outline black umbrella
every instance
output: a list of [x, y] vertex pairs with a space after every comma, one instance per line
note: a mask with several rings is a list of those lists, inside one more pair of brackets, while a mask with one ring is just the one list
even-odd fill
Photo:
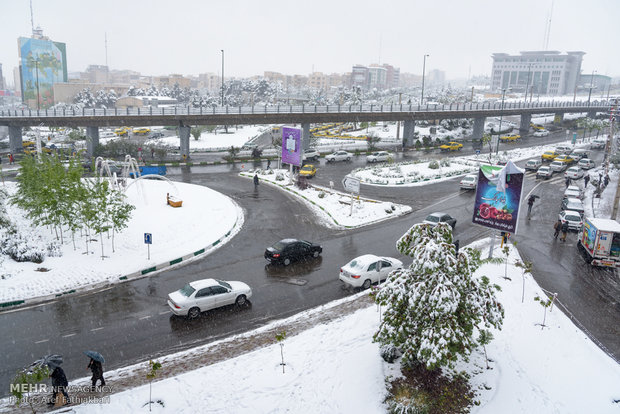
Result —
[[52, 355], [47, 355], [40, 359], [34, 362], [32, 365], [47, 365], [49, 368], [54, 369], [60, 366], [63, 362], [63, 358], [61, 355], [55, 354], [50, 354]]
[[87, 350], [88, 351], [84, 351], [84, 354], [96, 361], [100, 362], [101, 363], [105, 363], [104, 357], [99, 353], [95, 351]]

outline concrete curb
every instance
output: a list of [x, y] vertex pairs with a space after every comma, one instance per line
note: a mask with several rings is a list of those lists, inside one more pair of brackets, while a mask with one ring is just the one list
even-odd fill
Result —
[[244, 221], [242, 208], [236, 203], [237, 209], [237, 218], [232, 226], [222, 237], [201, 249], [172, 260], [147, 268], [125, 275], [118, 277], [116, 281], [110, 280], [103, 281], [58, 293], [50, 294], [30, 299], [9, 301], [0, 303], [0, 312], [8, 310], [12, 310], [23, 307], [40, 304], [52, 301], [60, 297], [65, 296], [85, 293], [108, 288], [116, 284], [149, 276], [151, 273], [156, 272], [173, 267], [201, 256], [206, 255], [219, 246], [228, 238], [232, 235], [236, 234], [235, 229], [240, 229]]
[[[277, 187], [294, 194], [310, 204], [314, 205], [329, 217], [333, 222], [335, 224], [341, 228], [348, 229], [354, 229], [381, 222], [393, 218], [406, 215], [411, 213], [413, 209], [403, 213], [385, 217], [364, 224], [353, 226], [341, 225], [324, 207], [320, 205], [294, 190], [290, 188], [269, 180], [262, 179], [262, 181], [270, 185]], [[382, 203], [382, 201], [361, 197], [362, 200], [373, 203]], [[246, 178], [254, 178], [250, 173], [240, 172], [239, 175]], [[350, 196], [347, 194], [341, 193], [345, 196]], [[322, 187], [314, 187], [318, 189]], [[332, 191], [331, 189], [326, 191]]]

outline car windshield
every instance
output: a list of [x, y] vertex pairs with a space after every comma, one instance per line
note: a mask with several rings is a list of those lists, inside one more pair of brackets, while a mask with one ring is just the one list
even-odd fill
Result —
[[364, 267], [363, 263], [360, 261], [356, 259], [355, 259], [351, 261], [345, 266], [347, 266], [354, 269], [363, 269]]
[[426, 219], [426, 221], [435, 222], [439, 222], [439, 217], [434, 215], [429, 215]]
[[581, 221], [581, 218], [579, 216], [571, 215], [566, 215], [565, 218], [566, 220], [571, 221], [577, 221], [577, 222]]
[[462, 181], [474, 181], [475, 179], [475, 177], [464, 177]]
[[304, 171], [309, 171], [313, 168], [310, 166], [305, 166], [301, 169]]
[[280, 241], [278, 242], [277, 242], [271, 247], [274, 248], [276, 250], [281, 251], [285, 248], [287, 244], [283, 243]]
[[190, 284], [186, 284], [183, 288], [179, 289], [179, 293], [186, 297], [190, 297], [195, 291], [195, 290]]
[[232, 290], [232, 288], [230, 284], [224, 281], [215, 279], [217, 280], [215, 281], [222, 286], [230, 290]]

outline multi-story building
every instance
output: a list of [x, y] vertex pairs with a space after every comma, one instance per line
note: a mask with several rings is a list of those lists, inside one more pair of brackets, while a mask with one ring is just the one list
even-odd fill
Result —
[[372, 64], [368, 69], [368, 73], [369, 77], [368, 82], [368, 87], [371, 89], [386, 89], [387, 85], [387, 69], [383, 67], [376, 64]]
[[313, 88], [325, 90], [327, 87], [328, 77], [324, 74], [321, 72], [312, 72], [308, 77], [307, 85]]
[[53, 84], [60, 82], [67, 82], [67, 68], [66, 47], [65, 43], [55, 42], [44, 36], [41, 29], [37, 28], [29, 38], [23, 37], [18, 37], [18, 51], [20, 62], [19, 66], [22, 101], [32, 108], [46, 108], [54, 105]]
[[432, 69], [434, 70], [430, 70], [426, 76], [427, 81], [429, 85], [441, 85], [445, 83], [445, 72], [437, 69]]
[[496, 91], [509, 88], [517, 92], [528, 92], [541, 94], [558, 95], [575, 92], [579, 78], [583, 56], [586, 52], [575, 51], [562, 54], [558, 51], [526, 51], [516, 55], [510, 55], [506, 53], [496, 53], [492, 55], [493, 60], [491, 89]]
[[610, 89], [612, 78], [608, 76], [593, 73], [591, 74], [581, 74], [579, 78], [577, 87], [577, 91], [589, 91], [592, 87], [592, 96], [600, 96], [607, 93]]
[[5, 84], [2, 69], [2, 63], [0, 63], [0, 90], [4, 90], [5, 88]]
[[368, 89], [369, 85], [369, 72], [368, 67], [361, 65], [356, 65], [352, 67], [351, 78], [351, 87], [359, 87], [363, 89]]
[[352, 66], [352, 71], [350, 75], [350, 81], [349, 83], [351, 87], [359, 87], [363, 89], [380, 89], [393, 88], [399, 86], [400, 82], [400, 70], [388, 64], [378, 65], [380, 64], [373, 64], [369, 66], [358, 65]]

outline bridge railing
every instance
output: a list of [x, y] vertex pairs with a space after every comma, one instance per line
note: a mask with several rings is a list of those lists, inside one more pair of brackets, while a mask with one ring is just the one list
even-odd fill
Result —
[[438, 104], [374, 104], [352, 105], [305, 105], [237, 106], [195, 107], [189, 106], [130, 108], [114, 108], [110, 109], [102, 108], [83, 108], [79, 109], [71, 108], [57, 109], [57, 108], [37, 110], [26, 109], [18, 110], [0, 110], [0, 117], [72, 117], [131, 116], [186, 115], [263, 114], [345, 113], [421, 112], [436, 111], [471, 111], [525, 109], [550, 108], [583, 108], [585, 112], [591, 107], [596, 107], [612, 105], [610, 101], [579, 101], [575, 102], [563, 101], [528, 102], [520, 101], [515, 102], [498, 102]]

